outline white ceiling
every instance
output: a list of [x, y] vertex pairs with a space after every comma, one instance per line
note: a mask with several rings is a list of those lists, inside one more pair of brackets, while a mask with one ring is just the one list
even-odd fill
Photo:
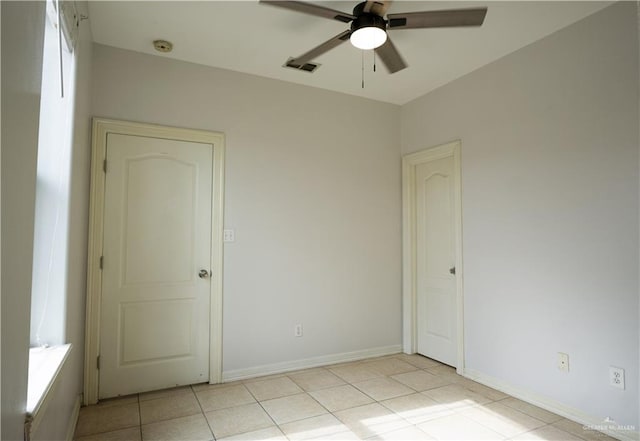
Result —
[[[396, 104], [403, 104], [606, 7], [607, 2], [558, 1], [540, 2], [514, 1], [482, 2], [454, 1], [419, 1], [395, 0], [388, 13], [488, 6], [488, 11], [483, 27], [474, 28], [392, 30], [389, 34], [410, 67], [391, 76], [379, 62], [376, 74], [372, 70], [372, 51], [365, 52], [365, 89], [361, 88], [361, 71], [362, 53], [347, 42], [314, 60], [322, 65], [313, 74], [282, 67], [288, 57], [300, 55], [346, 29], [348, 25], [335, 21], [261, 4], [256, 1], [237, 1], [89, 1], [89, 14], [94, 41], [102, 44], [321, 88]], [[317, 4], [351, 13], [357, 1], [318, 1]], [[165, 39], [174, 43], [174, 50], [169, 54], [160, 54], [151, 47], [153, 39]]]

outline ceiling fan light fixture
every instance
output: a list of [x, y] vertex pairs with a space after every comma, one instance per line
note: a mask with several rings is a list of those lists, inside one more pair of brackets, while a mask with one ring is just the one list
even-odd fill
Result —
[[366, 50], [374, 49], [385, 43], [387, 39], [387, 35], [385, 31], [377, 27], [367, 27], [359, 29], [353, 33], [350, 38], [352, 45], [359, 49]]
[[350, 37], [350, 41], [352, 45], [359, 49], [366, 50], [374, 49], [379, 47], [385, 43], [387, 39], [386, 27], [386, 23], [383, 18], [374, 14], [363, 14], [352, 22], [352, 33]]

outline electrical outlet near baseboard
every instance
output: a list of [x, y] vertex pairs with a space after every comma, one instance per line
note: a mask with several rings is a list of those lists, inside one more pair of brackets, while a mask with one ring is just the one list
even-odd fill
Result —
[[612, 366], [609, 366], [609, 376], [610, 386], [618, 388], [624, 390], [625, 386], [624, 369]]
[[303, 331], [302, 324], [296, 324], [294, 328], [294, 336], [297, 337], [302, 337], [303, 335]]
[[559, 370], [565, 372], [569, 372], [569, 358], [568, 354], [559, 352], [557, 361]]

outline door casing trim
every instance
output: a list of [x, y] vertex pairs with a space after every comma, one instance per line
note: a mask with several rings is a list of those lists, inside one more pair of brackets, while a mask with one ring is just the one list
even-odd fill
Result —
[[85, 342], [84, 373], [84, 390], [83, 399], [84, 405], [94, 404], [98, 402], [99, 380], [98, 360], [100, 340], [100, 304], [102, 293], [102, 274], [100, 263], [103, 247], [105, 174], [103, 166], [106, 156], [107, 134], [112, 133], [213, 144], [212, 181], [212, 212], [211, 257], [212, 269], [210, 300], [209, 382], [212, 384], [222, 382], [222, 334], [223, 256], [224, 182], [225, 140], [223, 133], [100, 118], [92, 118], [92, 141], [91, 182], [89, 216]]
[[454, 165], [454, 228], [456, 259], [456, 307], [457, 329], [457, 372], [461, 375], [464, 371], [464, 325], [462, 237], [461, 172], [460, 152], [461, 146], [461, 141], [457, 140], [452, 142], [403, 156], [402, 164], [403, 220], [403, 350], [407, 354], [415, 353], [417, 349], [417, 306], [416, 279], [417, 275], [416, 234], [416, 202], [415, 187], [416, 181], [415, 170], [418, 165], [442, 158], [453, 157]]

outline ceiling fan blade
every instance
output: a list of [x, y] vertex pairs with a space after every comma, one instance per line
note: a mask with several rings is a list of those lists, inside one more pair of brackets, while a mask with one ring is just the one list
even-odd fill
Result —
[[276, 6], [312, 15], [340, 21], [345, 23], [349, 23], [356, 18], [354, 15], [336, 10], [305, 2], [299, 1], [268, 0], [260, 0], [260, 3], [270, 5]]
[[376, 49], [375, 48], [375, 52], [390, 73], [394, 73], [399, 71], [407, 67], [406, 63], [390, 39], [391, 38], [387, 38], [386, 42], [381, 46]]
[[387, 15], [390, 29], [432, 28], [437, 27], [450, 27], [473, 26], [478, 26], [482, 25], [488, 8], [484, 8], [463, 9], [451, 10], [429, 11], [392, 14]]
[[391, 0], [368, 0], [364, 7], [363, 12], [368, 13], [372, 13], [378, 15], [382, 17], [385, 15], [387, 10], [392, 2]]
[[308, 62], [343, 43], [343, 42], [348, 41], [351, 34], [351, 30], [346, 30], [318, 46], [303, 54], [289, 61], [297, 64], [301, 65]]

